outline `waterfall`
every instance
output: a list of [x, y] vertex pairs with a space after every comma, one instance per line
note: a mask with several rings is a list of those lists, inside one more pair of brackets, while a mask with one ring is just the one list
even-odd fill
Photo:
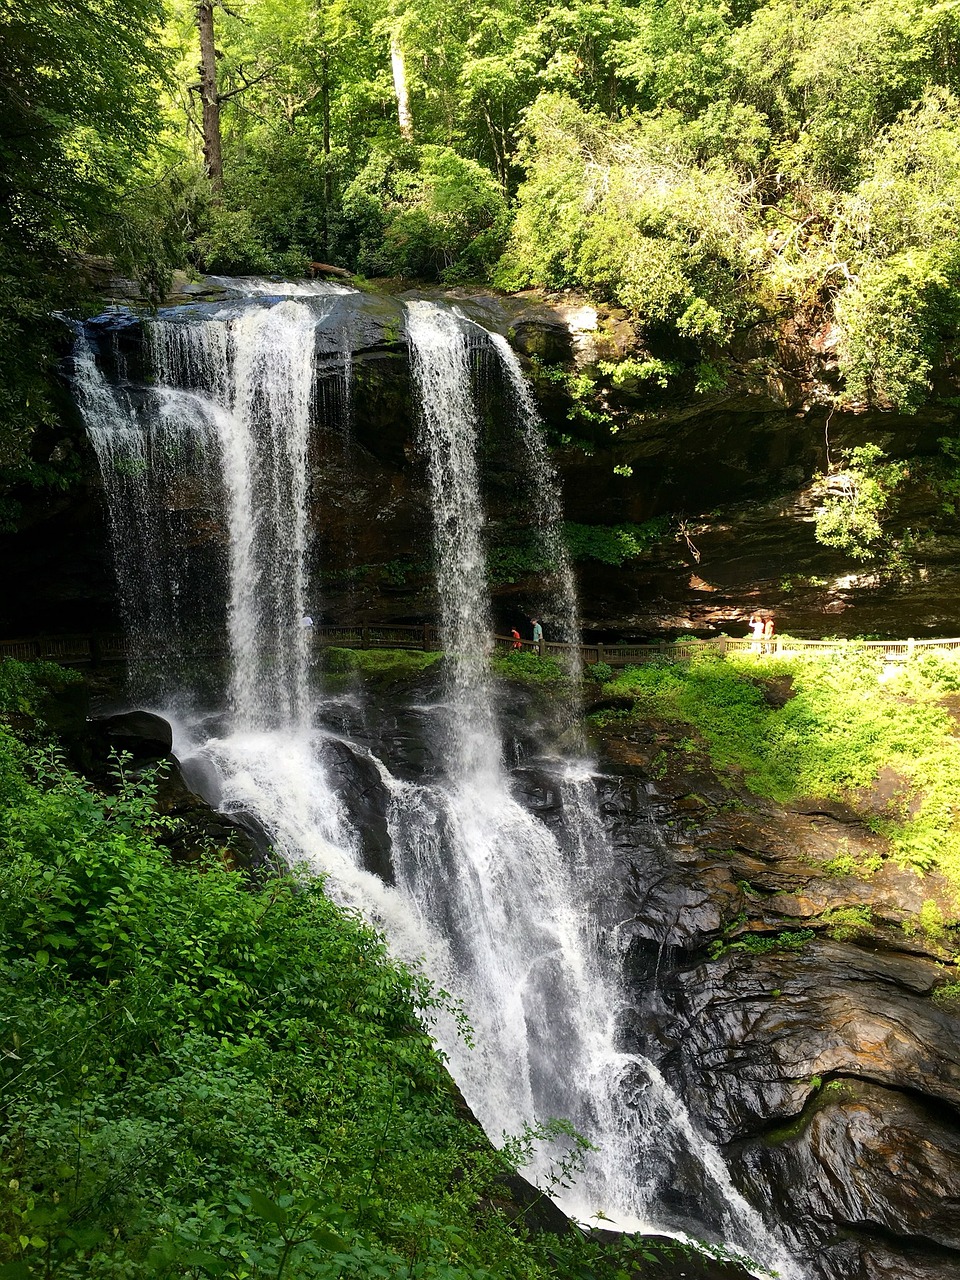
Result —
[[433, 520], [441, 643], [447, 658], [449, 701], [447, 721], [450, 744], [457, 764], [450, 774], [471, 788], [495, 774], [500, 750], [492, 704], [487, 656], [492, 628], [487, 592], [482, 510], [476, 452], [477, 424], [470, 369], [468, 344], [464, 327], [453, 314], [425, 301], [407, 304], [407, 325], [413, 378], [417, 387], [421, 439], [427, 458]]
[[[392, 819], [402, 886], [432, 924], [451, 938], [458, 969], [453, 987], [478, 1022], [476, 1051], [447, 1048], [466, 1098], [490, 1134], [556, 1116], [570, 1120], [599, 1150], [573, 1192], [559, 1202], [585, 1219], [598, 1211], [629, 1226], [650, 1226], [663, 1185], [655, 1170], [692, 1158], [700, 1165], [700, 1183], [720, 1193], [722, 1226], [728, 1239], [789, 1275], [789, 1262], [756, 1213], [734, 1189], [721, 1157], [693, 1129], [684, 1107], [651, 1062], [617, 1047], [625, 994], [602, 954], [585, 887], [611, 865], [587, 776], [568, 775], [563, 784], [568, 848], [512, 797], [502, 761], [487, 661], [489, 622], [477, 464], [478, 434], [471, 382], [468, 329], [459, 317], [431, 302], [410, 302], [407, 329], [433, 504], [435, 550], [445, 665], [445, 708], [450, 744], [441, 825], [401, 788]], [[523, 392], [518, 405], [541, 496], [543, 536], [558, 539], [560, 508], [556, 484], [539, 431], [539, 418], [516, 358], [497, 343], [512, 385]], [[554, 546], [568, 611], [576, 609], [572, 575], [566, 551]], [[446, 830], [455, 856], [444, 856], [439, 833]], [[546, 1179], [550, 1170], [541, 1162], [534, 1170]]]
[[104, 488], [119, 598], [131, 656], [131, 680], [140, 697], [157, 698], [184, 680], [181, 658], [202, 631], [206, 613], [195, 600], [185, 599], [184, 580], [178, 571], [187, 534], [178, 521], [183, 494], [197, 475], [204, 475], [217, 431], [217, 407], [190, 393], [161, 387], [136, 399], [128, 386], [109, 384], [98, 364], [94, 347], [81, 331], [74, 346], [74, 384], [79, 407], [98, 462]]
[[308, 446], [311, 418], [317, 311], [292, 298], [271, 306], [248, 306], [236, 314], [193, 323], [160, 319], [148, 325], [153, 363], [160, 385], [199, 387], [221, 411], [216, 415], [219, 456], [228, 531], [229, 579], [228, 630], [231, 659], [230, 697], [236, 725], [252, 728], [300, 724], [308, 712], [307, 683], [308, 640], [301, 622], [307, 607], [306, 562], [308, 523]]
[[[364, 747], [322, 729], [323, 706], [311, 684], [309, 635], [299, 624], [309, 601], [308, 547], [312, 435], [344, 428], [333, 416], [350, 411], [349, 377], [344, 397], [317, 395], [317, 332], [331, 317], [331, 294], [270, 284], [250, 299], [148, 321], [148, 352], [156, 385], [137, 392], [108, 385], [91, 352], [78, 345], [77, 392], [102, 467], [120, 455], [138, 460], [133, 476], [105, 482], [120, 576], [136, 583], [121, 529], [138, 501], [160, 512], [166, 465], [150, 445], [162, 423], [192, 424], [199, 445], [192, 475], [223, 534], [223, 618], [230, 649], [230, 720], [211, 732], [202, 716], [177, 716], [175, 748], [181, 759], [195, 753], [218, 766], [225, 810], [254, 812], [283, 856], [326, 873], [329, 893], [383, 929], [393, 949], [460, 1000], [475, 1031], [476, 1049], [465, 1045], [452, 1014], [439, 1014], [434, 1029], [461, 1089], [493, 1141], [551, 1117], [566, 1118], [595, 1145], [582, 1178], [559, 1203], [581, 1219], [601, 1212], [626, 1227], [671, 1226], [663, 1192], [676, 1177], [691, 1198], [702, 1195], [708, 1228], [789, 1278], [800, 1275], [731, 1183], [721, 1157], [694, 1129], [683, 1106], [651, 1062], [621, 1048], [626, 995], [621, 983], [622, 956], [591, 914], [591, 902], [614, 873], [587, 766], [571, 763], [556, 778], [564, 820], [552, 829], [517, 801], [505, 763], [488, 654], [491, 629], [472, 351], [492, 338], [445, 307], [425, 302], [407, 303], [406, 322], [420, 446], [428, 477], [444, 657], [439, 702], [428, 711], [438, 726], [440, 768], [417, 781], [402, 780]], [[539, 501], [537, 527], [555, 567], [566, 634], [575, 635], [574, 581], [559, 538], [560, 504], [536, 409], [513, 353], [496, 339], [492, 346], [507, 376]], [[361, 838], [333, 781], [332, 758], [344, 751], [382, 787], [395, 883], [387, 883], [364, 866]], [[151, 550], [149, 537], [138, 545], [148, 577], [170, 569], [157, 556], [179, 554], [169, 540]], [[549, 1183], [550, 1153], [542, 1152], [532, 1174]], [[181, 617], [195, 604], [194, 598], [178, 603]]]
[[563, 534], [563, 516], [558, 480], [543, 434], [543, 425], [532, 390], [513, 349], [501, 334], [490, 333], [490, 338], [505, 370], [518, 416], [528, 469], [527, 502], [542, 558], [552, 571], [553, 584], [552, 605], [543, 610], [547, 620], [555, 625], [558, 639], [571, 646], [565, 656], [565, 664], [574, 686], [582, 676], [579, 615], [575, 578], [569, 553]]

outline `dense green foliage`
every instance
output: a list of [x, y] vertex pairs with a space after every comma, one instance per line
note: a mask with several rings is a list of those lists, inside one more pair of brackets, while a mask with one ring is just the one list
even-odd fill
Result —
[[559, 662], [552, 658], [541, 657], [536, 653], [529, 650], [507, 650], [494, 653], [491, 657], [491, 665], [495, 674], [510, 680], [541, 685], [557, 685], [566, 679], [565, 674]]
[[611, 1243], [582, 1236], [528, 1238], [519, 1209], [501, 1183], [504, 1173], [529, 1160], [533, 1144], [558, 1143], [553, 1186], [565, 1185], [585, 1144], [562, 1120], [536, 1123], [497, 1153], [463, 1112], [425, 1026], [441, 1005], [470, 1032], [445, 995], [387, 955], [382, 939], [356, 917], [336, 907], [313, 876], [272, 877], [254, 887], [213, 848], [202, 863], [176, 866], [165, 847], [177, 824], [156, 812], [153, 774], [135, 775], [119, 760], [112, 793], [102, 794], [65, 765], [40, 720], [76, 677], [44, 664], [0, 663], [0, 1209], [0, 1272], [6, 1280], [161, 1280], [414, 1277], [424, 1280], [519, 1280], [647, 1273], [646, 1264], [684, 1267], [682, 1247], [628, 1239]]
[[[598, 728], [628, 728], [635, 717], [655, 716], [692, 726], [716, 767], [740, 772], [753, 793], [785, 802], [812, 797], [845, 799], [856, 805], [874, 784], [881, 769], [891, 769], [902, 782], [894, 802], [869, 822], [889, 839], [895, 856], [914, 868], [940, 871], [960, 888], [960, 737], [944, 698], [960, 690], [960, 662], [951, 654], [928, 653], [910, 660], [890, 678], [884, 678], [883, 658], [852, 643], [841, 658], [705, 654], [690, 661], [629, 668], [604, 685], [604, 694], [634, 698], [635, 711], [598, 712]], [[782, 705], [765, 695], [771, 681], [789, 683], [791, 697]], [[837, 871], [855, 869], [838, 864]]]
[[578, 84], [539, 98], [525, 116], [519, 158], [525, 170], [511, 245], [498, 271], [501, 283], [587, 284], [628, 306], [651, 326], [721, 346], [742, 323], [790, 311], [837, 320], [847, 396], [913, 407], [926, 396], [932, 364], [956, 333], [958, 142], [957, 71], [950, 50], [958, 32], [954, 7], [913, 0], [812, 0], [735, 5], [708, 0], [619, 7], [620, 29], [610, 31], [599, 60], [617, 80], [617, 111]]
[[25, 465], [32, 433], [53, 419], [50, 376], [55, 326], [49, 312], [75, 297], [76, 268], [70, 257], [100, 239], [121, 250], [119, 207], [138, 156], [149, 147], [156, 128], [158, 59], [153, 33], [162, 16], [162, 0], [30, 0], [29, 4], [0, 0], [0, 472], [15, 473]]
[[425, 0], [215, 0], [216, 92], [223, 142], [223, 185], [205, 174], [195, 0], [45, 0], [29, 5], [0, 3], [0, 110], [5, 138], [0, 193], [0, 419], [5, 451], [23, 453], [35, 426], [49, 419], [50, 310], [75, 290], [72, 254], [106, 247], [157, 292], [173, 268], [300, 273], [314, 260], [335, 261], [362, 273], [584, 288], [628, 307], [653, 340], [670, 339], [673, 356], [631, 363], [653, 386], [687, 366], [708, 371], [696, 385], [714, 385], [724, 346], [745, 323], [791, 315], [812, 327], [835, 322], [846, 399], [915, 408], [929, 394], [932, 369], [957, 338], [960, 271], [960, 83], [954, 51], [960, 28], [956, 6], [925, 0], [615, 0], [502, 0], [478, 11]]
[[368, 650], [331, 647], [322, 651], [322, 659], [325, 671], [331, 674], [344, 675], [358, 672], [368, 679], [388, 681], [410, 678], [420, 675], [443, 657], [439, 651], [403, 649], [374, 649]]
[[[817, 511], [815, 530], [817, 540], [827, 546], [838, 548], [857, 560], [872, 560], [881, 548], [884, 534], [882, 522], [893, 502], [897, 488], [908, 472], [904, 464], [889, 461], [878, 446], [870, 444], [847, 451], [841, 465], [827, 476], [821, 476], [817, 482], [821, 504]], [[888, 562], [896, 548], [886, 547]]]
[[149, 782], [121, 781], [116, 797], [99, 797], [50, 755], [26, 759], [6, 733], [0, 741], [3, 861], [0, 867], [4, 1204], [0, 1219], [0, 1257], [24, 1259], [32, 1276], [276, 1276], [284, 1260], [296, 1276], [395, 1275], [470, 1277], [522, 1274], [531, 1263], [496, 1214], [475, 1227], [476, 1198], [496, 1170], [479, 1134], [458, 1118], [446, 1079], [418, 1013], [438, 1002], [423, 980], [388, 961], [379, 938], [333, 906], [317, 881], [277, 881], [255, 894], [214, 857], [204, 867], [174, 868], [157, 841], [165, 824], [153, 814]]
[[[577, 562], [592, 560], [617, 567], [655, 546], [667, 532], [669, 521], [665, 518], [657, 518], [640, 524], [590, 525], [574, 522], [565, 522], [563, 528], [564, 545], [571, 560]], [[557, 567], [538, 538], [528, 530], [501, 529], [494, 536], [487, 560], [489, 581], [493, 585], [513, 583], [536, 574], [555, 572]]]

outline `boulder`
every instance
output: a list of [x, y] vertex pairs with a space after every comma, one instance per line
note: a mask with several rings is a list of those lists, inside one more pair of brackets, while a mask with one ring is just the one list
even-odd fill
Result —
[[167, 721], [157, 714], [141, 710], [136, 710], [108, 716], [95, 722], [100, 734], [111, 750], [131, 753], [135, 762], [142, 762], [167, 759], [171, 754], [173, 737], [172, 728]]

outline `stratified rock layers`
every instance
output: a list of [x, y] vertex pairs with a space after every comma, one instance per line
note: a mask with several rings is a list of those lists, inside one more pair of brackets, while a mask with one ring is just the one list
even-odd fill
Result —
[[[952, 634], [960, 628], [960, 531], [935, 474], [944, 461], [938, 441], [958, 435], [955, 378], [944, 370], [927, 407], [913, 416], [875, 409], [832, 410], [828, 401], [838, 382], [830, 335], [770, 326], [745, 335], [722, 360], [724, 386], [699, 392], [692, 372], [665, 392], [651, 380], [615, 385], [597, 364], [648, 355], [624, 314], [561, 297], [500, 297], [480, 291], [447, 291], [465, 313], [510, 339], [531, 364], [563, 481], [567, 519], [600, 526], [664, 518], [662, 534], [644, 554], [616, 566], [587, 558], [577, 565], [584, 625], [604, 635], [737, 630], [756, 606], [775, 610], [780, 630], [803, 634]], [[317, 374], [320, 384], [339, 378], [347, 342], [352, 360], [351, 430], [316, 430], [311, 443], [312, 523], [318, 584], [329, 616], [343, 622], [419, 620], [433, 615], [423, 467], [416, 445], [402, 317], [404, 296], [355, 292], [336, 300], [345, 321], [334, 339], [318, 335]], [[0, 632], [109, 628], [117, 614], [96, 467], [78, 424], [65, 415], [62, 427], [37, 442], [38, 453], [82, 477], [68, 492], [20, 493], [14, 531], [0, 533]], [[814, 539], [812, 479], [850, 447], [868, 441], [908, 464], [889, 529], [910, 542], [908, 565], [899, 577], [825, 547]], [[493, 595], [502, 620], [527, 612], [537, 576], [516, 553], [527, 521], [519, 500], [521, 459], [510, 451], [494, 407], [488, 415], [485, 481], [490, 543], [507, 567], [497, 573]], [[140, 319], [128, 311], [113, 311], [88, 331], [99, 335], [101, 356], [116, 362], [133, 384], [150, 380]], [[187, 487], [171, 495], [185, 555], [216, 555], [224, 536]], [[574, 369], [592, 371], [599, 381], [577, 408], [564, 375]], [[180, 304], [211, 308], [210, 294], [196, 293]]]
[[[785, 809], [723, 786], [716, 777], [648, 766], [620, 740], [608, 742], [610, 775], [600, 782], [609, 829], [623, 860], [621, 909], [630, 916], [636, 1043], [654, 1058], [727, 1157], [739, 1185], [754, 1202], [769, 1204], [802, 1245], [813, 1274], [835, 1280], [956, 1280], [960, 1271], [960, 1007], [937, 1003], [932, 994], [947, 978], [935, 944], [900, 928], [925, 897], [947, 887], [886, 863], [870, 878], [839, 877], [825, 868], [840, 834], [855, 857], [876, 853], [876, 839], [845, 809]], [[869, 905], [873, 923], [858, 930], [830, 924], [847, 907]]]

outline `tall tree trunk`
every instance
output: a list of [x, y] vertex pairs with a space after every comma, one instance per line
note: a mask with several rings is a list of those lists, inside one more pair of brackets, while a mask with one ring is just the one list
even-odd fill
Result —
[[413, 118], [410, 110], [404, 58], [397, 35], [391, 36], [391, 61], [400, 135], [407, 141], [413, 142]]
[[200, 0], [198, 7], [198, 19], [201, 59], [201, 83], [203, 147], [206, 170], [215, 193], [219, 196], [223, 187], [223, 172], [220, 109], [220, 96], [218, 92], [214, 24], [213, 0]]
[[328, 56], [324, 54], [321, 59], [321, 100], [322, 122], [322, 140], [324, 159], [324, 171], [323, 182], [324, 206], [322, 251], [326, 260], [329, 254], [329, 235], [330, 213], [332, 201], [332, 176], [330, 156], [331, 150], [330, 101]]

